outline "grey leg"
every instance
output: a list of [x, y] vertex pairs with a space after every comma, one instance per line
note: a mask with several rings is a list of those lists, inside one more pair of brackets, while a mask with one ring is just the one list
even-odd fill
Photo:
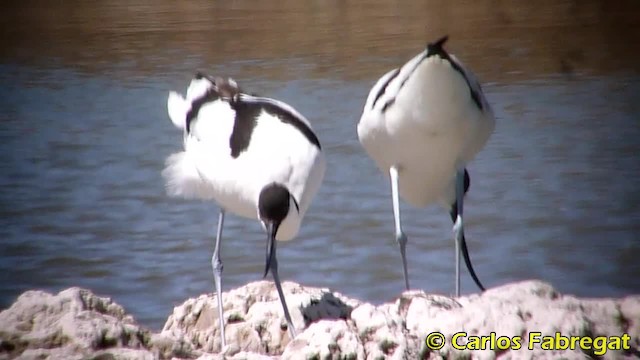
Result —
[[390, 178], [391, 182], [392, 196], [393, 208], [395, 224], [395, 237], [400, 249], [406, 290], [410, 289], [409, 283], [407, 262], [406, 257], [406, 245], [408, 240], [401, 227], [398, 188], [398, 169], [394, 166], [389, 169]]
[[220, 246], [225, 213], [225, 211], [221, 209], [219, 216], [216, 240], [214, 252], [212, 258], [212, 264], [215, 286], [217, 295], [218, 305], [219, 324], [221, 339], [221, 349], [226, 346], [224, 320], [222, 296], [222, 290], [221, 276], [223, 269], [223, 265], [220, 256]]

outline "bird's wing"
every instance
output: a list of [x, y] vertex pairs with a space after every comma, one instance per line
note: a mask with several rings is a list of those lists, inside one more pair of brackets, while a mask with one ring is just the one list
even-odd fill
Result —
[[191, 104], [180, 94], [176, 92], [171, 91], [168, 97], [167, 104], [168, 114], [172, 122], [177, 128], [181, 130], [185, 130], [186, 126], [186, 115], [190, 108], [191, 108]]
[[466, 68], [460, 60], [453, 54], [449, 54], [450, 58], [450, 61], [458, 65], [458, 66], [463, 72], [472, 93], [475, 93], [480, 99], [482, 104], [482, 108], [483, 112], [488, 113], [492, 113], [492, 109], [485, 96], [483, 92], [482, 87], [479, 81], [473, 72]]

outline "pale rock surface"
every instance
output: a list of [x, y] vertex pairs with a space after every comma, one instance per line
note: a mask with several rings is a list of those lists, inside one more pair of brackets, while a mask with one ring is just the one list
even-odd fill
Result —
[[[559, 351], [542, 350], [537, 343], [533, 350], [528, 350], [528, 334], [532, 332], [540, 332], [544, 335], [553, 335], [558, 332], [565, 336], [619, 336], [626, 332], [630, 332], [632, 351], [627, 353], [612, 351], [606, 353], [608, 358], [619, 358], [624, 356], [639, 355], [640, 333], [638, 329], [640, 305], [640, 296], [631, 296], [621, 300], [601, 299], [578, 299], [572, 296], [559, 295], [549, 284], [537, 281], [528, 281], [490, 289], [481, 295], [473, 295], [455, 300], [421, 293], [415, 294], [404, 294], [399, 301], [405, 302], [406, 314], [406, 327], [409, 332], [423, 339], [430, 333], [436, 331], [443, 333], [447, 337], [446, 345], [439, 351], [430, 353], [430, 357], [445, 356], [468, 357], [480, 359], [493, 359], [499, 356], [510, 358], [586, 358], [593, 357], [592, 353], [580, 349]], [[496, 336], [522, 336], [522, 347], [518, 350], [456, 350], [451, 347], [451, 337], [457, 332], [465, 332], [469, 335], [486, 336], [495, 331]], [[421, 353], [428, 352], [423, 342]], [[625, 312], [621, 311], [621, 303], [626, 305]], [[462, 338], [458, 343], [465, 343]]]
[[[241, 350], [271, 355], [282, 354], [290, 339], [288, 330], [277, 291], [273, 282], [259, 281], [222, 294], [225, 322], [225, 338], [228, 345], [224, 353], [232, 355]], [[218, 323], [217, 299], [215, 295], [202, 295], [195, 299], [190, 299], [174, 309], [163, 329], [163, 333], [179, 338], [183, 337], [187, 339], [197, 348], [209, 352], [220, 352], [220, 337]], [[320, 319], [346, 319], [359, 301], [350, 299], [326, 289], [305, 287], [291, 282], [283, 282], [283, 289], [294, 326], [300, 332], [310, 324]]]
[[[22, 294], [11, 307], [0, 313], [0, 359], [16, 358], [23, 359], [85, 359], [90, 356], [102, 359], [152, 359], [161, 357], [166, 358], [185, 355], [194, 356], [200, 352], [191, 349], [188, 344], [178, 339], [166, 339], [163, 347], [161, 340], [165, 336], [155, 335], [135, 324], [131, 315], [127, 315], [121, 306], [104, 297], [99, 297], [84, 289], [71, 288], [54, 295], [41, 291], [28, 291]], [[154, 346], [154, 341], [158, 342], [159, 346]]]
[[336, 359], [353, 360], [365, 358], [364, 349], [358, 338], [358, 334], [344, 320], [321, 320], [312, 324], [302, 333], [286, 346], [285, 350], [280, 359], [285, 360], [328, 359]]
[[195, 360], [271, 360], [280, 358], [276, 356], [272, 356], [250, 352], [246, 352], [242, 351], [237, 353], [231, 357], [225, 354], [214, 354], [208, 353], [204, 354]]
[[[53, 295], [39, 291], [27, 291], [9, 308], [0, 313], [0, 359], [120, 359], [281, 360], [438, 359], [520, 359], [543, 358], [586, 359], [596, 357], [592, 352], [576, 349], [545, 351], [538, 344], [533, 351], [527, 350], [529, 332], [538, 332], [548, 336], [558, 332], [566, 336], [619, 336], [627, 332], [631, 338], [629, 351], [609, 351], [602, 357], [608, 359], [637, 358], [640, 354], [640, 296], [630, 296], [620, 299], [581, 299], [557, 293], [549, 284], [537, 281], [526, 281], [488, 290], [482, 294], [464, 296], [457, 299], [415, 291], [404, 292], [395, 301], [377, 306], [352, 299], [326, 289], [305, 287], [285, 281], [283, 287], [298, 336], [291, 342], [276, 291], [272, 282], [255, 282], [223, 294], [223, 305], [225, 309], [227, 346], [221, 354], [217, 324], [217, 301], [215, 295], [203, 295], [177, 306], [169, 317], [162, 332], [154, 334], [136, 324], [123, 308], [106, 298], [96, 296], [87, 290], [72, 288]], [[452, 335], [460, 332], [480, 336], [522, 336], [522, 348], [518, 350], [485, 349], [481, 350], [456, 350], [451, 345]], [[442, 332], [447, 340], [441, 350], [429, 350], [424, 343], [426, 335], [434, 331]]]

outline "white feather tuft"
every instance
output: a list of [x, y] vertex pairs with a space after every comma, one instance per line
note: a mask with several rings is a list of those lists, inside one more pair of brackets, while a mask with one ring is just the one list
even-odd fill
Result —
[[207, 78], [196, 79], [194, 78], [190, 83], [187, 89], [186, 98], [189, 102], [193, 102], [194, 100], [203, 96], [207, 93], [208, 90], [215, 85]]
[[167, 105], [168, 113], [171, 120], [176, 127], [182, 130], [184, 130], [186, 126], [186, 118], [187, 114], [190, 109], [190, 104], [185, 100], [183, 96], [175, 92], [171, 91], [168, 98]]
[[180, 197], [188, 199], [200, 199], [209, 200], [213, 199], [211, 188], [202, 179], [197, 169], [195, 161], [190, 153], [184, 152], [179, 152], [169, 156], [166, 161], [166, 166], [161, 175], [166, 179], [166, 188], [168, 196]]

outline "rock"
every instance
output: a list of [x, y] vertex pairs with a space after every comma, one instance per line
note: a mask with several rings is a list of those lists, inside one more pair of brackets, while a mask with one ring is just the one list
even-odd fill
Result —
[[280, 359], [285, 360], [310, 359], [340, 359], [349, 360], [364, 359], [364, 349], [361, 343], [359, 342], [357, 333], [344, 320], [321, 320], [312, 324], [301, 334], [296, 337], [293, 341], [289, 343]]
[[[551, 285], [536, 280], [506, 285], [478, 294], [454, 299], [413, 290], [403, 293], [393, 302], [377, 306], [352, 299], [326, 289], [305, 287], [285, 281], [283, 287], [298, 336], [291, 342], [276, 290], [272, 282], [255, 282], [223, 294], [226, 323], [227, 347], [220, 353], [216, 297], [212, 295], [203, 295], [176, 307], [160, 333], [153, 333], [137, 325], [124, 309], [107, 298], [98, 297], [87, 290], [72, 288], [53, 295], [39, 291], [29, 291], [20, 296], [12, 306], [0, 313], [0, 359], [174, 359], [227, 360], [370, 359], [430, 359], [453, 358], [490, 359], [499, 358], [555, 358], [578, 359], [599, 357], [616, 359], [640, 356], [640, 296], [630, 296], [620, 299], [582, 299], [557, 293]], [[595, 349], [588, 350], [570, 349], [543, 350], [540, 343], [528, 350], [530, 336], [555, 336], [557, 332], [563, 336], [595, 337], [628, 335], [629, 351], [607, 350], [603, 355]], [[428, 348], [424, 339], [433, 332], [443, 333], [444, 345], [438, 350]], [[461, 349], [452, 346], [454, 338]], [[519, 343], [519, 349], [508, 347]]]
[[[290, 339], [277, 291], [273, 282], [259, 281], [223, 294], [223, 304], [225, 320], [225, 338], [230, 347], [225, 353], [232, 355], [240, 350], [245, 351], [273, 355], [282, 354]], [[187, 339], [197, 348], [209, 352], [220, 352], [220, 336], [218, 326], [218, 309], [216, 295], [202, 295], [195, 299], [190, 299], [180, 306], [176, 307], [163, 328], [163, 332], [179, 338], [183, 337]], [[326, 289], [305, 287], [291, 282], [283, 282], [283, 287], [294, 326], [300, 331], [319, 319], [346, 319], [354, 306], [360, 303], [356, 300], [350, 299]]]
[[354, 309], [351, 317], [357, 330], [364, 347], [368, 359], [404, 359], [409, 358], [414, 359], [419, 357], [415, 350], [419, 347], [419, 340], [412, 336], [406, 331], [404, 318], [401, 315], [399, 308], [396, 304], [386, 304], [376, 307], [370, 304], [364, 304]]
[[[406, 302], [406, 326], [408, 331], [422, 339], [432, 332], [442, 332], [447, 339], [445, 346], [439, 351], [430, 352], [423, 343], [421, 353], [430, 353], [429, 357], [445, 356], [483, 358], [494, 358], [500, 355], [524, 357], [581, 358], [594, 355], [592, 351], [584, 351], [579, 349], [553, 350], [543, 350], [538, 343], [532, 350], [528, 349], [530, 335], [537, 332], [543, 335], [553, 335], [557, 332], [565, 336], [620, 336], [628, 330], [619, 319], [631, 316], [632, 312], [640, 311], [640, 296], [628, 297], [622, 300], [601, 299], [597, 300], [580, 300], [571, 296], [561, 296], [548, 284], [537, 281], [527, 281], [489, 290], [481, 295], [462, 297], [456, 301], [444, 298], [437, 299], [425, 294], [405, 294], [399, 301]], [[457, 342], [462, 344], [472, 336], [488, 336], [495, 332], [495, 338], [502, 336], [511, 337], [520, 336], [522, 341], [520, 350], [485, 349], [481, 350], [456, 350], [451, 345], [453, 335], [461, 332], [468, 333]], [[633, 332], [631, 338], [632, 353], [638, 354], [639, 332]], [[629, 315], [620, 312], [621, 302], [629, 303]], [[607, 356], [622, 355], [622, 352], [611, 351]], [[632, 323], [637, 324], [640, 318], [636, 316]]]
[[197, 360], [270, 360], [277, 359], [277, 357], [268, 356], [268, 355], [254, 353], [248, 352], [240, 352], [235, 354], [235, 355], [231, 357], [221, 354], [205, 354], [197, 358]]
[[0, 313], [0, 358], [41, 359], [47, 358], [56, 359], [85, 359], [90, 356], [97, 359], [140, 359], [169, 358], [175, 355], [185, 355], [196, 356], [197, 352], [191, 354], [191, 350], [180, 346], [181, 342], [176, 339], [170, 339], [171, 346], [153, 348], [152, 334], [134, 323], [132, 316], [126, 314], [123, 308], [108, 298], [99, 297], [86, 290], [78, 288], [71, 288], [54, 295], [40, 291], [28, 291], [21, 295], [10, 308]]

